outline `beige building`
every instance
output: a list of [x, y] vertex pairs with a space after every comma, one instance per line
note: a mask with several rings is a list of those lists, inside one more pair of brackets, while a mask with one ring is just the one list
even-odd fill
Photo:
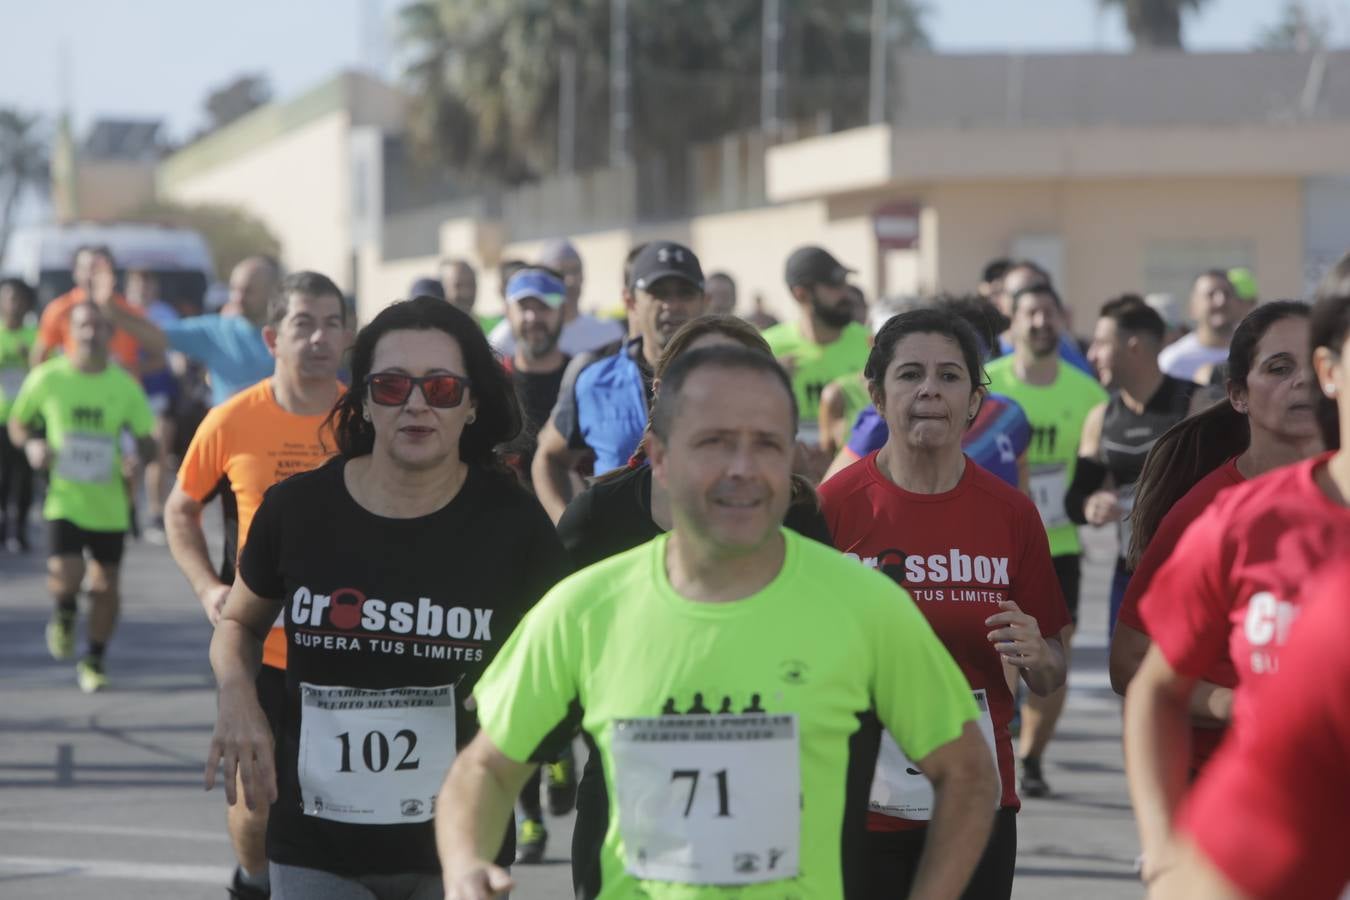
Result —
[[95, 122], [84, 142], [77, 146], [64, 120], [57, 134], [52, 167], [52, 198], [58, 220], [64, 222], [83, 221], [113, 221], [148, 207], [154, 199], [156, 171], [162, 154], [159, 121], [101, 119]]

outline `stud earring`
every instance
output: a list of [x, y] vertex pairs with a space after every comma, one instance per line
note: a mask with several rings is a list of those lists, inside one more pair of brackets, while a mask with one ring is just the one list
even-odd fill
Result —
[[1335, 383], [1327, 383], [1323, 386], [1324, 392], [1328, 397], [1332, 397], [1336, 396], [1337, 390]]
[[371, 422], [371, 415], [368, 409], [363, 409], [363, 414], [362, 412], [363, 419], [367, 422]]

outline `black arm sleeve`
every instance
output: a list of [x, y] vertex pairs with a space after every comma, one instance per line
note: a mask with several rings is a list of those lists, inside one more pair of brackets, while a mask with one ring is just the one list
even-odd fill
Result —
[[1104, 465], [1096, 459], [1079, 456], [1074, 476], [1065, 496], [1065, 510], [1070, 520], [1079, 525], [1086, 525], [1085, 504], [1087, 498], [1102, 487], [1108, 473]]

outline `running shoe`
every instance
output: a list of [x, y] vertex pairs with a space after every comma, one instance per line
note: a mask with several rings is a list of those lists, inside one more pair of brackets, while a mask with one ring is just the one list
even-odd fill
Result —
[[270, 891], [247, 884], [243, 879], [242, 871], [236, 866], [231, 886], [228, 890], [228, 897], [232, 900], [270, 900]]
[[154, 518], [151, 524], [145, 527], [143, 531], [143, 536], [145, 541], [150, 544], [159, 546], [163, 546], [167, 544], [167, 538], [163, 516], [159, 516]]
[[46, 627], [46, 641], [49, 652], [54, 660], [68, 660], [74, 655], [75, 647], [74, 621], [68, 621], [57, 615], [50, 620]]
[[548, 837], [548, 833], [542, 821], [528, 818], [522, 821], [518, 834], [515, 862], [522, 865], [538, 864], [543, 861]]
[[548, 809], [550, 814], [556, 817], [565, 816], [575, 808], [577, 787], [574, 757], [570, 746], [556, 762], [548, 764], [546, 768]]
[[103, 668], [103, 662], [91, 656], [86, 656], [77, 663], [77, 679], [80, 689], [85, 693], [91, 694], [99, 691], [106, 687], [108, 680]]
[[1041, 766], [1041, 760], [1036, 757], [1028, 757], [1021, 760], [1021, 794], [1025, 797], [1039, 798], [1048, 796], [1051, 792], [1050, 786], [1043, 776]]

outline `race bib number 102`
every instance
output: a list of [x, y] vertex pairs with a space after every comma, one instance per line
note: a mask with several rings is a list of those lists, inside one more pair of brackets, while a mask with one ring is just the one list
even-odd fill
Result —
[[797, 877], [799, 862], [801, 792], [798, 725], [796, 715], [680, 715], [615, 721], [611, 738], [621, 834], [627, 871], [636, 878], [704, 885], [744, 885]]
[[301, 682], [302, 709], [298, 769], [304, 813], [328, 820], [358, 824], [388, 824], [426, 822], [433, 818], [435, 798], [456, 752], [454, 686], [408, 687], [377, 691], [341, 686], [327, 686]]

